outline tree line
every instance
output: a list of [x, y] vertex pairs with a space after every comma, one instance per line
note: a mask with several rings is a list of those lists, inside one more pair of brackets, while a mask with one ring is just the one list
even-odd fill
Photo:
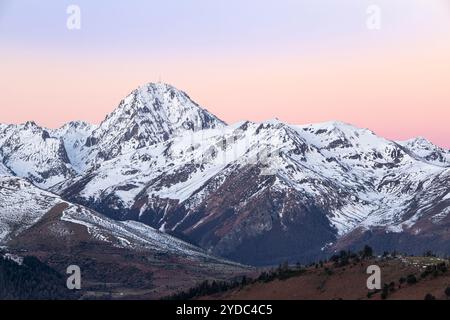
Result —
[[62, 275], [50, 267], [34, 257], [25, 257], [21, 264], [10, 259], [0, 255], [0, 300], [36, 300], [77, 299], [77, 294], [72, 291], [67, 289], [66, 284], [66, 278]]

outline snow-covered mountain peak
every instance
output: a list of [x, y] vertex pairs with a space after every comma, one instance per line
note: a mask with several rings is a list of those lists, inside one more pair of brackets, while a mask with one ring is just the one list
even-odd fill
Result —
[[41, 127], [40, 127], [33, 121], [28, 121], [26, 122], [22, 125], [24, 129], [41, 129]]
[[63, 126], [57, 129], [52, 131], [53, 136], [62, 140], [68, 157], [72, 165], [77, 172], [81, 173], [85, 169], [88, 164], [84, 162], [84, 161], [87, 156], [88, 151], [85, 145], [87, 139], [97, 127], [96, 125], [93, 125], [83, 121], [73, 121], [63, 125]]
[[267, 120], [262, 123], [270, 125], [274, 125], [285, 124], [277, 118], [273, 118], [268, 120]]
[[[86, 138], [98, 127], [83, 121], [73, 121], [65, 124], [59, 128], [51, 131], [52, 136], [58, 138], [63, 139], [68, 150], [69, 153], [73, 148], [77, 149], [85, 144]], [[71, 144], [76, 142], [81, 145], [74, 146]]]
[[349, 124], [337, 121], [331, 121], [322, 123], [302, 125], [292, 125], [291, 127], [297, 130], [302, 137], [310, 144], [314, 145], [320, 149], [334, 150], [339, 149], [346, 149], [351, 152], [366, 152], [375, 149], [385, 148], [387, 146], [392, 144], [392, 142], [378, 136], [373, 132], [367, 129], [359, 128]]
[[185, 93], [168, 84], [160, 83], [150, 83], [140, 87], [135, 90], [123, 100], [119, 106], [108, 118], [113, 118], [118, 115], [128, 118], [137, 118], [136, 121], [164, 121], [169, 130], [177, 126], [187, 130], [197, 131], [203, 129], [215, 128], [224, 125], [224, 122], [220, 120], [206, 110], [202, 108]]
[[109, 115], [105, 119], [86, 141], [86, 146], [96, 151], [93, 158], [111, 159], [120, 154], [133, 151], [151, 145], [168, 140], [173, 137], [182, 135], [187, 132], [194, 132], [205, 129], [211, 129], [223, 127], [225, 123], [191, 100], [188, 95], [170, 85], [159, 83], [151, 83], [138, 88], [120, 102], [119, 107]]
[[396, 142], [400, 145], [406, 148], [421, 158], [426, 162], [445, 167], [450, 166], [450, 151], [442, 148], [435, 145], [424, 137], [419, 137], [403, 141]]
[[427, 139], [423, 137], [419, 136], [405, 141], [400, 141], [398, 142], [399, 144], [413, 148], [427, 149], [430, 150], [438, 149], [439, 148]]
[[26, 123], [18, 125], [10, 125], [0, 132], [0, 152], [4, 166], [15, 175], [27, 178], [40, 187], [49, 187], [66, 179], [73, 177], [75, 173], [66, 152], [62, 139], [54, 134], [52, 130], [43, 128], [30, 121]]
[[80, 130], [88, 130], [91, 128], [95, 128], [96, 126], [81, 120], [77, 120], [79, 121], [71, 121], [61, 126], [57, 131], [66, 131], [75, 129]]
[[326, 135], [330, 136], [335, 135], [351, 137], [352, 136], [356, 136], [358, 137], [362, 135], [371, 136], [377, 137], [375, 133], [365, 128], [360, 128], [350, 124], [344, 122], [338, 121], [330, 121], [326, 122], [313, 124], [311, 124], [301, 127], [309, 129], [309, 131], [314, 131], [318, 135]]

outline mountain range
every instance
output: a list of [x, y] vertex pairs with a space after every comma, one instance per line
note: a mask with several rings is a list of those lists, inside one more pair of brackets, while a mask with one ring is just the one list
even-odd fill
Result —
[[131, 252], [163, 252], [172, 258], [182, 256], [190, 261], [215, 264], [227, 269], [244, 270], [243, 264], [257, 266], [278, 264], [283, 261], [310, 262], [342, 249], [356, 249], [368, 243], [378, 251], [396, 250], [412, 254], [432, 250], [440, 254], [450, 254], [450, 151], [434, 145], [422, 137], [400, 142], [384, 139], [371, 131], [340, 122], [298, 125], [284, 123], [276, 119], [259, 123], [244, 121], [229, 125], [197, 104], [185, 93], [168, 84], [152, 83], [138, 88], [120, 102], [119, 106], [97, 126], [80, 121], [69, 123], [58, 129], [46, 129], [33, 122], [16, 125], [0, 125], [0, 243], [6, 246], [37, 253], [82, 250], [96, 243]]

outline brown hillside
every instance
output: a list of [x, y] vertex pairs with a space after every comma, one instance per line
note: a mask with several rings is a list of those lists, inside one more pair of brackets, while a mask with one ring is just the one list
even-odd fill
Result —
[[[423, 300], [427, 294], [431, 294], [438, 299], [446, 299], [445, 290], [450, 284], [450, 271], [431, 273], [424, 278], [421, 277], [427, 266], [433, 266], [443, 262], [448, 266], [447, 262], [441, 259], [435, 258], [401, 257], [403, 258], [376, 259], [350, 264], [344, 267], [334, 267], [332, 263], [328, 263], [319, 268], [313, 267], [307, 268], [303, 274], [284, 280], [274, 280], [266, 283], [260, 282], [255, 282], [246, 286], [201, 298], [205, 299], [232, 300], [328, 300], [336, 299], [353, 300], [368, 300], [368, 290], [366, 286], [366, 281], [369, 276], [366, 272], [368, 265], [377, 264], [381, 268], [382, 276], [382, 284], [394, 282], [393, 290], [389, 290], [388, 299], [394, 299]], [[418, 281], [416, 284], [400, 283], [400, 278], [406, 278], [411, 274], [415, 275]], [[377, 292], [369, 299], [381, 300], [381, 292]]]

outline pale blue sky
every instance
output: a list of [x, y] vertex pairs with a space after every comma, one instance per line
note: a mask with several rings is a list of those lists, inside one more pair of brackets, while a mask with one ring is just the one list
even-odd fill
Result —
[[[353, 42], [378, 41], [366, 32], [365, 23], [367, 5], [378, 4], [383, 10], [383, 41], [398, 37], [413, 37], [422, 32], [439, 32], [442, 28], [436, 28], [434, 24], [441, 24], [449, 30], [445, 20], [449, 18], [448, 11], [444, 16], [447, 0], [255, 0], [158, 0], [142, 1], [94, 0], [0, 0], [0, 37], [2, 46], [27, 46], [31, 48], [54, 47], [61, 49], [76, 50], [87, 48], [91, 50], [100, 49], [160, 51], [175, 50], [194, 52], [205, 50], [226, 50], [235, 51], [300, 49], [332, 41], [336, 42], [340, 40]], [[65, 11], [69, 4], [78, 4], [82, 11], [82, 30], [77, 32], [68, 32], [65, 26], [67, 15]]]

